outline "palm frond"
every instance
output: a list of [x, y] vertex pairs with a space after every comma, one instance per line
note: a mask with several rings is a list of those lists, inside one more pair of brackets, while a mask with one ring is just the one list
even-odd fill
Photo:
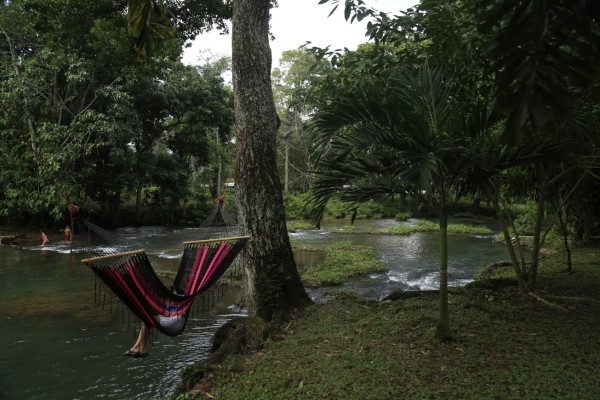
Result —
[[465, 164], [467, 158], [462, 156], [470, 139], [464, 127], [464, 123], [454, 110], [452, 94], [455, 89], [453, 82], [447, 78], [444, 68], [427, 62], [420, 68], [402, 67], [392, 74], [387, 86], [364, 87], [350, 95], [334, 99], [314, 117], [309, 126], [317, 151], [314, 155], [316, 180], [311, 197], [311, 204], [314, 208], [313, 218], [320, 219], [327, 202], [334, 195], [345, 201], [356, 203], [387, 194], [432, 193], [436, 185], [457, 170], [456, 166]]

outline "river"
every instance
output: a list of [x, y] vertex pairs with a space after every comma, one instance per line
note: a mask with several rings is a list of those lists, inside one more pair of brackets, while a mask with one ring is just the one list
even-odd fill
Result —
[[[0, 246], [0, 336], [2, 343], [0, 354], [0, 400], [25, 399], [148, 399], [166, 397], [178, 383], [181, 369], [205, 357], [210, 346], [212, 336], [219, 326], [245, 312], [235, 306], [239, 293], [234, 290], [224, 292], [215, 308], [194, 313], [184, 333], [178, 337], [154, 336], [149, 357], [137, 359], [121, 356], [135, 340], [132, 324], [117, 303], [105, 305], [104, 310], [94, 306], [94, 275], [79, 263], [81, 255], [70, 255], [65, 242], [52, 242], [48, 247], [35, 246], [23, 248]], [[387, 272], [360, 277], [341, 286], [353, 291], [366, 298], [379, 299], [397, 288], [408, 290], [437, 288], [437, 234], [414, 234], [410, 236], [393, 236], [333, 233], [342, 222], [333, 222], [319, 231], [299, 231], [290, 235], [294, 239], [307, 244], [325, 244], [338, 240], [349, 240], [355, 243], [370, 245], [388, 268]], [[492, 242], [491, 236], [462, 235], [450, 237], [450, 285], [463, 285], [474, 277], [477, 270], [489, 262], [506, 259], [506, 249]], [[176, 229], [160, 227], [118, 229], [117, 234], [137, 241], [151, 256], [153, 264], [161, 269], [175, 269], [181, 250], [180, 242], [194, 239], [195, 229]], [[319, 262], [319, 253], [297, 252], [296, 257], [299, 264]], [[376, 221], [357, 221], [358, 226], [369, 224], [375, 227], [383, 227], [399, 223], [391, 220]], [[316, 301], [327, 299], [322, 289], [308, 291]]]

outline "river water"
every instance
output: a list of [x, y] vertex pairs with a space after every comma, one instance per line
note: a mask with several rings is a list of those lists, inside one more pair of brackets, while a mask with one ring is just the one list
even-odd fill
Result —
[[[342, 285], [338, 289], [347, 289], [357, 293], [362, 297], [377, 300], [381, 299], [396, 289], [409, 290], [424, 290], [437, 289], [439, 285], [438, 274], [438, 250], [439, 242], [437, 233], [419, 233], [407, 235], [341, 234], [347, 227], [347, 222], [336, 220], [326, 222], [324, 229], [317, 231], [300, 231], [289, 235], [304, 244], [323, 245], [340, 240], [345, 240], [360, 245], [366, 245], [372, 247], [379, 258], [389, 270], [385, 272], [363, 276]], [[493, 220], [483, 220], [467, 221], [463, 220], [458, 222], [487, 226], [496, 233], [488, 235], [450, 235], [448, 239], [449, 255], [449, 286], [462, 286], [471, 281], [480, 269], [491, 262], [508, 259], [505, 247], [493, 242], [499, 228]], [[355, 222], [353, 231], [359, 231], [364, 228], [371, 230], [384, 230], [388, 227], [401, 224], [414, 224], [416, 220], [401, 222], [393, 220], [359, 220]], [[296, 257], [300, 264], [308, 264], [319, 261], [321, 254], [310, 252], [299, 252]], [[318, 300], [329, 288], [310, 290], [312, 297]]]
[[[47, 247], [35, 246], [24, 248], [0, 246], [0, 336], [2, 343], [0, 354], [0, 400], [25, 399], [153, 399], [167, 396], [178, 383], [181, 369], [205, 357], [216, 329], [230, 319], [245, 313], [235, 306], [239, 296], [237, 290], [228, 290], [216, 299], [216, 307], [194, 313], [184, 333], [178, 337], [154, 336], [149, 357], [134, 359], [120, 355], [134, 343], [133, 323], [116, 303], [99, 309], [94, 304], [94, 275], [79, 262], [83, 255], [70, 255], [66, 242], [54, 241]], [[409, 236], [393, 236], [354, 234], [337, 235], [341, 222], [334, 222], [319, 231], [302, 231], [291, 234], [292, 238], [306, 244], [322, 246], [337, 240], [348, 240], [354, 243], [372, 246], [376, 254], [389, 269], [385, 272], [358, 278], [341, 286], [368, 298], [379, 299], [398, 288], [407, 290], [432, 289], [437, 288], [437, 234], [416, 234]], [[461, 235], [450, 238], [450, 285], [462, 285], [472, 279], [477, 270], [489, 262], [506, 259], [506, 249], [492, 242], [491, 236], [480, 237]], [[194, 239], [195, 230], [158, 227], [120, 229], [117, 234], [135, 240], [150, 254], [153, 265], [159, 269], [175, 270], [181, 250], [181, 242]], [[318, 262], [322, 254], [313, 252], [298, 252], [295, 257], [300, 266]], [[357, 226], [384, 227], [399, 223], [391, 220], [377, 221], [357, 221]], [[322, 289], [309, 291], [316, 301], [327, 298]]]

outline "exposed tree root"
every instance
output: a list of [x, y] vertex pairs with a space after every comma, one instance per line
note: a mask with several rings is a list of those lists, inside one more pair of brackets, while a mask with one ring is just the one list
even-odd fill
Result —
[[599, 300], [587, 297], [566, 296], [548, 295], [545, 297], [556, 299], [569, 301], [578, 302], [592, 302], [596, 303], [600, 302]]
[[552, 308], [556, 308], [566, 313], [569, 311], [565, 308], [557, 304], [551, 302], [545, 299], [534, 292], [530, 291], [527, 291], [527, 294], [532, 297], [546, 305], [552, 307]]

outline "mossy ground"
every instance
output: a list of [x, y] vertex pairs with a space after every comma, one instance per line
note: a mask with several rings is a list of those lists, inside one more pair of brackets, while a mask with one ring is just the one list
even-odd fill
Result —
[[600, 249], [587, 248], [574, 251], [574, 273], [565, 274], [563, 256], [557, 253], [545, 259], [540, 269], [538, 294], [562, 308], [547, 305], [511, 286], [494, 290], [478, 287], [452, 289], [450, 296], [451, 323], [454, 340], [443, 344], [434, 339], [438, 300], [435, 294], [390, 302], [368, 302], [343, 294], [327, 304], [318, 304], [298, 312], [291, 323], [284, 327], [282, 338], [267, 342], [262, 350], [251, 355], [232, 357], [215, 369], [211, 384], [202, 386], [203, 392], [188, 392], [183, 398], [250, 399], [550, 399], [600, 399], [600, 279]]

